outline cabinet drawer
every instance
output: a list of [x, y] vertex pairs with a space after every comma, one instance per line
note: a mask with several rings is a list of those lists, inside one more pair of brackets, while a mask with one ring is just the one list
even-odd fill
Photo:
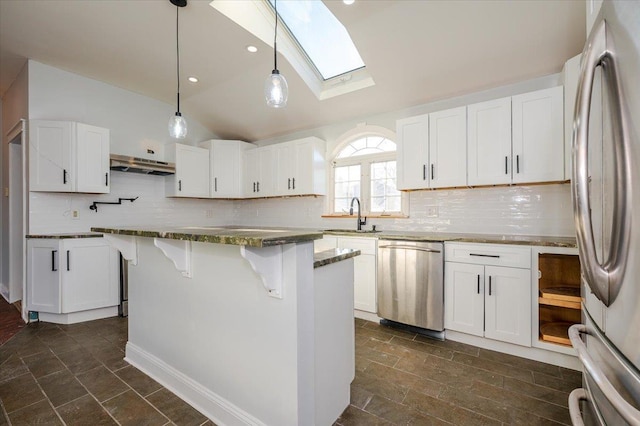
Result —
[[510, 245], [484, 244], [450, 243], [445, 243], [445, 260], [449, 262], [461, 262], [465, 263], [524, 268], [531, 269], [531, 248], [522, 246]]
[[338, 240], [337, 247], [341, 249], [345, 248], [349, 248], [353, 249], [360, 250], [362, 255], [376, 255], [376, 245], [377, 240], [374, 238], [362, 238], [340, 237]]

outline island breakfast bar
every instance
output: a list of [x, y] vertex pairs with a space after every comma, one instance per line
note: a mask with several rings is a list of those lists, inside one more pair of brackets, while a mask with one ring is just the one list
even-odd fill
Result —
[[182, 227], [162, 229], [123, 228], [91, 228], [100, 233], [129, 261], [129, 332], [125, 359], [169, 389], [220, 425], [331, 425], [350, 403], [350, 384], [354, 377], [353, 257], [360, 253], [356, 250], [318, 253], [315, 258], [313, 240], [321, 238], [323, 233], [317, 231], [210, 227]]

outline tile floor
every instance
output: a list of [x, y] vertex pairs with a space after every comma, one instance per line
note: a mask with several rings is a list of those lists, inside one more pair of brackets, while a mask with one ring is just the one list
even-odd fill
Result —
[[[356, 373], [351, 392], [351, 404], [337, 421], [337, 425], [494, 425], [507, 424], [546, 425], [569, 424], [567, 393], [581, 383], [580, 373], [545, 364], [505, 355], [453, 342], [438, 342], [408, 333], [387, 328], [371, 322], [356, 320]], [[111, 318], [68, 326], [39, 323], [28, 325], [0, 348], [0, 426], [32, 424], [101, 425], [113, 424], [128, 425], [213, 425], [206, 418], [153, 380], [123, 361], [127, 319]]]

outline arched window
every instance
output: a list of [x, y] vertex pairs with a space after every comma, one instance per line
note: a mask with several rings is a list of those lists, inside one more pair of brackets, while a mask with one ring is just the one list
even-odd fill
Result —
[[403, 197], [396, 187], [396, 143], [386, 135], [375, 133], [360, 134], [346, 138], [339, 146], [332, 162], [333, 168], [333, 194], [331, 213], [337, 215], [348, 214], [352, 197], [358, 197], [361, 203], [362, 214], [379, 216], [399, 214], [403, 212]]

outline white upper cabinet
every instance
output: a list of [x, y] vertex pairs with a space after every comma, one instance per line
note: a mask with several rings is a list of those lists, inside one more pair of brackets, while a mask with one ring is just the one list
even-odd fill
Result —
[[206, 198], [210, 197], [209, 184], [210, 173], [209, 169], [210, 158], [209, 151], [204, 148], [197, 147], [175, 143], [166, 147], [166, 155], [167, 161], [174, 162], [176, 169], [175, 175], [165, 177], [166, 181], [166, 188], [165, 195], [168, 197], [181, 197]]
[[466, 157], [467, 148], [466, 119], [466, 107], [461, 107], [408, 118], [397, 121], [396, 128], [398, 139], [397, 151], [398, 189], [405, 190], [462, 186], [467, 186]]
[[212, 140], [200, 143], [200, 147], [208, 149], [210, 158], [210, 194], [211, 198], [239, 198], [243, 196], [244, 187], [243, 182], [243, 164], [244, 152], [248, 149], [255, 148], [253, 145], [242, 141], [232, 140]]
[[474, 104], [467, 107], [468, 117], [468, 185], [474, 185], [511, 184], [511, 97], [491, 101]]
[[109, 162], [110, 147], [109, 138], [109, 130], [80, 123], [77, 123], [77, 192], [100, 193], [108, 193], [110, 175]]
[[466, 106], [429, 114], [429, 166], [427, 170], [431, 188], [437, 188], [461, 186], [467, 186], [467, 133]]
[[29, 130], [29, 171], [30, 175], [29, 184], [29, 191], [109, 193], [110, 189], [109, 158], [109, 130], [80, 123], [59, 121], [31, 120]]
[[246, 198], [269, 197], [275, 195], [275, 165], [276, 159], [274, 146], [267, 146], [267, 147], [252, 149], [245, 151], [244, 156], [244, 195]]
[[524, 183], [550, 181], [560, 181], [564, 179], [563, 95], [563, 86], [558, 86], [552, 88], [523, 94], [512, 97], [512, 120], [513, 132], [512, 175], [513, 183]]
[[276, 166], [275, 171], [275, 193], [282, 196], [293, 195], [326, 195], [326, 183], [325, 142], [315, 137], [309, 137], [303, 139], [274, 145]]
[[428, 188], [429, 184], [427, 172], [427, 165], [429, 162], [429, 117], [427, 114], [419, 116], [404, 119], [396, 121], [396, 131], [398, 140], [397, 147], [397, 188], [400, 190], [406, 190]]

